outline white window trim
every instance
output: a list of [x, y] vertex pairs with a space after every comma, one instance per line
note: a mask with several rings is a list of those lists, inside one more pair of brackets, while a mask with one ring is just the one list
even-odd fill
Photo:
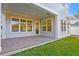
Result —
[[[32, 32], [33, 30], [33, 26], [34, 28], [33, 23], [33, 18], [27, 18], [28, 17], [24, 18], [23, 18], [15, 16], [10, 16], [10, 24], [11, 24], [10, 28], [10, 32], [14, 33], [21, 32], [22, 32], [20, 29], [20, 20], [22, 19], [26, 20], [26, 31], [23, 32]], [[12, 18], [16, 18], [19, 19], [19, 31], [15, 32], [12, 31]], [[28, 31], [27, 28], [27, 23], [28, 19], [30, 19], [32, 22], [32, 31]]]
[[[11, 16], [10, 19], [10, 24], [11, 24], [10, 28], [10, 32], [12, 32], [13, 34], [12, 27], [12, 18], [16, 18], [19, 19], [19, 22], [18, 22], [20, 25], [20, 18], [16, 16]], [[18, 31], [14, 33], [20, 32], [20, 30], [19, 28], [19, 31]], [[20, 28], [20, 26], [18, 27]]]
[[[43, 25], [42, 27], [42, 31], [45, 32], [52, 32], [52, 19], [51, 18], [47, 18], [47, 19], [42, 20], [42, 25], [44, 20], [46, 21], [46, 31], [43, 31]], [[47, 22], [49, 20], [51, 20], [51, 31], [48, 31]]]
[[[42, 21], [42, 30], [43, 32], [47, 32], [47, 20], [45, 19], [43, 20]], [[46, 21], [46, 31], [43, 31], [43, 21]]]
[[20, 32], [27, 32], [27, 19], [28, 18], [18, 18], [20, 19], [19, 21], [19, 23], [20, 21], [19, 26], [21, 26], [20, 23], [21, 25], [21, 20], [22, 19], [26, 20], [26, 31], [21, 31], [20, 27], [19, 28]]
[[[33, 30], [33, 25], [34, 27], [33, 22], [33, 18], [29, 18], [32, 22], [32, 31], [28, 31], [27, 29], [27, 32], [32, 32]], [[28, 18], [26, 18], [26, 23], [28, 20]], [[28, 27], [27, 23], [26, 24]]]
[[47, 28], [47, 32], [52, 32], [52, 19], [50, 18], [46, 20], [47, 23], [47, 20], [51, 20], [51, 31], [48, 31], [48, 25], [46, 26]]
[[[60, 20], [63, 22], [63, 31], [62, 30], [62, 29], [61, 27], [61, 32], [67, 32], [65, 31], [67, 31], [67, 21], [63, 19]], [[66, 25], [64, 25], [64, 21], [66, 21]], [[64, 26], [66, 27], [66, 30], [64, 30], [65, 29]], [[60, 25], [62, 26], [62, 24]]]
[[36, 27], [36, 23], [34, 21], [34, 27], [35, 25], [34, 30], [36, 35], [40, 35], [40, 20], [36, 20], [39, 22], [39, 34], [36, 34], [36, 29], [35, 31]]

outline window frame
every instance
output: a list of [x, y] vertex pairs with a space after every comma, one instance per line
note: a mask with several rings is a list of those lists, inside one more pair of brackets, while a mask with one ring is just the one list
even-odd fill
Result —
[[[45, 18], [43, 21], [42, 19], [42, 31], [44, 32], [48, 32], [47, 31], [47, 21]], [[43, 26], [46, 26], [45, 27], [46, 29], [45, 31], [43, 30]], [[44, 20], [45, 21], [45, 25], [44, 24]]]
[[63, 19], [61, 19], [61, 30], [63, 33]]
[[[10, 30], [11, 28], [10, 32], [20, 32], [20, 18], [16, 16], [11, 16], [10, 19], [10, 25], [11, 23]], [[18, 23], [18, 31], [12, 31], [12, 18], [17, 18], [19, 20]]]
[[64, 31], [68, 30], [67, 29], [66, 27], [67, 23], [66, 25], [66, 20], [64, 20]]
[[[26, 22], [27, 26], [27, 32], [32, 32], [33, 30], [33, 19], [31, 18], [27, 18]], [[32, 22], [31, 27], [32, 25], [31, 31], [28, 31], [28, 20], [29, 20]]]
[[62, 32], [67, 31], [67, 21], [62, 19], [61, 20], [61, 30]]
[[[20, 32], [27, 32], [27, 22], [26, 18], [20, 18], [20, 25], [19, 23], [20, 28]], [[26, 20], [25, 25], [26, 26], [26, 30], [25, 31], [21, 31], [21, 20], [23, 20], [21, 19]]]
[[[52, 30], [52, 22], [51, 18], [50, 18], [46, 20], [47, 22], [47, 32], [51, 32]], [[48, 31], [48, 23], [49, 19], [50, 21], [51, 25], [50, 23], [51, 29], [50, 31]]]

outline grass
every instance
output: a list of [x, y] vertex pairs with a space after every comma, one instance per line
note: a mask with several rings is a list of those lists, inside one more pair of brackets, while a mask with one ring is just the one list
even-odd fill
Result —
[[27, 50], [23, 51], [19, 53], [17, 53], [11, 56], [79, 56], [79, 38], [64, 38], [59, 40], [58, 40], [44, 45], [40, 46]]

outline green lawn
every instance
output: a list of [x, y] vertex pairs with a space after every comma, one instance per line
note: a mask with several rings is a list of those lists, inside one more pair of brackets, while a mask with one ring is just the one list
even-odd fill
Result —
[[59, 40], [58, 40], [44, 45], [40, 46], [27, 50], [23, 51], [19, 53], [14, 54], [13, 56], [79, 56], [79, 38], [64, 38]]

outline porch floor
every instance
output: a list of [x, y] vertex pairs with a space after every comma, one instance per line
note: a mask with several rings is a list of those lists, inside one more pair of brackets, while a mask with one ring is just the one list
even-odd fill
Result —
[[10, 52], [15, 50], [19, 50], [20, 49], [29, 47], [35, 45], [39, 44], [53, 40], [55, 40], [55, 38], [44, 36], [31, 36], [29, 37], [24, 37], [14, 38], [2, 39], [2, 54], [5, 53]]

